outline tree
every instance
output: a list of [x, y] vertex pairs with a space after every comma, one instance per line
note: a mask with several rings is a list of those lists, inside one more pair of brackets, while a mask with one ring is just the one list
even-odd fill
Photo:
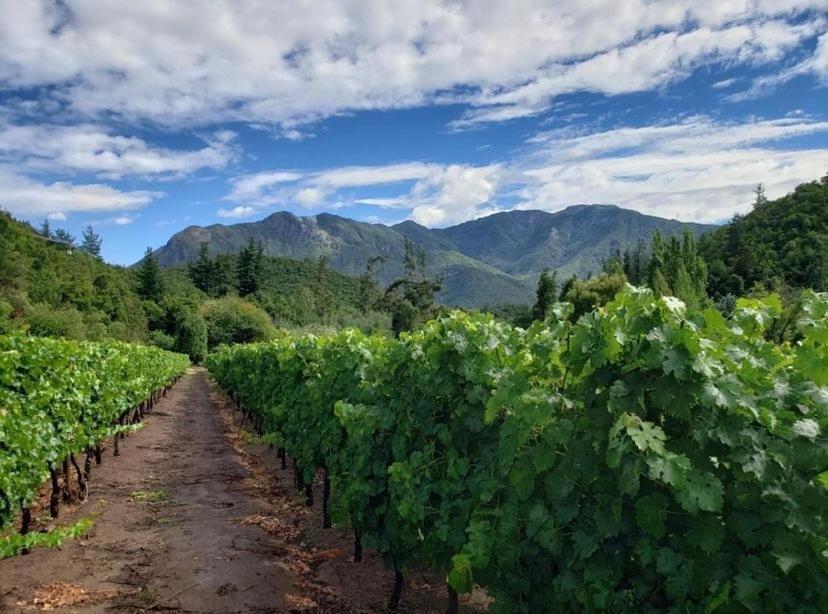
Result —
[[98, 258], [101, 257], [102, 238], [94, 230], [90, 224], [83, 230], [82, 237], [81, 249]]
[[207, 242], [201, 242], [199, 249], [198, 259], [188, 265], [188, 273], [193, 284], [199, 289], [209, 295], [213, 294], [215, 278], [215, 261], [210, 257], [209, 250], [209, 246]]
[[440, 280], [428, 278], [425, 270], [426, 266], [425, 251], [421, 246], [415, 246], [411, 240], [406, 237], [403, 276], [390, 284], [386, 291], [384, 299], [387, 307], [392, 315], [392, 329], [397, 336], [405, 330], [411, 330], [418, 324], [426, 320], [433, 311], [436, 293], [440, 291], [442, 284]]
[[42, 223], [38, 232], [42, 236], [48, 239], [52, 238], [51, 226], [48, 219], [44, 219]]
[[254, 242], [252, 237], [248, 243], [238, 254], [236, 271], [237, 273], [237, 288], [240, 296], [246, 296], [254, 293], [260, 288], [263, 258], [263, 246], [259, 243]]
[[767, 203], [768, 201], [766, 194], [765, 188], [762, 183], [759, 183], [754, 190], [755, 198], [753, 204], [754, 208], [758, 207]]
[[370, 311], [376, 307], [380, 298], [380, 294], [375, 277], [375, 267], [386, 260], [386, 256], [373, 256], [367, 259], [365, 270], [359, 277], [359, 307], [364, 312]]
[[73, 246], [75, 242], [76, 238], [64, 229], [57, 229], [53, 235], [53, 239], [60, 242]]
[[534, 320], [545, 320], [549, 307], [557, 300], [557, 271], [551, 271], [547, 268], [542, 271], [539, 278], [536, 293], [536, 302], [533, 308], [532, 313]]
[[162, 272], [158, 263], [153, 253], [152, 248], [148, 247], [142, 260], [137, 269], [137, 293], [142, 299], [158, 302], [163, 298], [164, 290], [164, 282]]
[[315, 276], [315, 283], [316, 305], [317, 315], [323, 316], [329, 313], [332, 302], [332, 298], [328, 283], [329, 273], [327, 256], [322, 255], [318, 258]]

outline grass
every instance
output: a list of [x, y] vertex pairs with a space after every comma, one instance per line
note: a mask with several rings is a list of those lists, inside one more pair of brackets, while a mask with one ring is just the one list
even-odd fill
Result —
[[163, 488], [159, 490], [141, 490], [133, 491], [130, 495], [130, 500], [141, 502], [155, 503], [170, 502], [172, 498], [169, 492]]

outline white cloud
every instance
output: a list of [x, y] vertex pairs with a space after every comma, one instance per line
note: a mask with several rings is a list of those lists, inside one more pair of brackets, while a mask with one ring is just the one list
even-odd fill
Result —
[[113, 219], [113, 223], [116, 225], [128, 225], [134, 222], [137, 218], [137, 216], [131, 216], [127, 214], [123, 214], [118, 216]]
[[78, 184], [60, 181], [49, 183], [42, 183], [10, 172], [0, 167], [0, 203], [12, 213], [27, 218], [38, 217], [51, 214], [64, 214], [72, 212], [93, 212], [137, 209], [160, 197], [162, 193], [142, 190], [130, 191], [122, 191], [104, 184]]
[[410, 200], [413, 206], [410, 219], [427, 226], [442, 226], [462, 222], [495, 211], [491, 203], [498, 189], [501, 169], [497, 166], [473, 167], [458, 165], [452, 165], [440, 169], [428, 177], [418, 182], [411, 191]]
[[247, 206], [238, 206], [232, 209], [219, 209], [217, 212], [217, 216], [225, 218], [235, 218], [248, 217], [257, 212], [253, 207]]
[[55, 221], [66, 221], [67, 217], [65, 213], [59, 212], [53, 212], [46, 215], [47, 219]]
[[813, 54], [792, 66], [773, 74], [758, 77], [747, 90], [733, 94], [728, 98], [732, 101], [740, 101], [760, 96], [787, 82], [796, 77], [807, 74], [811, 74], [824, 85], [828, 83], [828, 33], [824, 33], [819, 37]]
[[828, 168], [828, 154], [825, 150], [797, 147], [790, 141], [785, 147], [773, 148], [772, 143], [805, 135], [828, 134], [828, 123], [804, 118], [750, 121], [742, 123], [718, 123], [702, 116], [677, 123], [633, 128], [619, 128], [593, 134], [544, 133], [533, 140], [537, 149], [522, 168], [524, 176], [521, 207], [557, 210], [576, 203], [612, 203], [649, 214], [699, 222], [715, 222], [725, 220], [750, 208], [752, 190], [759, 181], [766, 185], [769, 197], [781, 196], [799, 183], [821, 177]]
[[[501, 168], [498, 164], [479, 167], [459, 164], [445, 165], [412, 162], [377, 166], [353, 166], [334, 168], [302, 175], [280, 171], [255, 174], [236, 178], [227, 200], [244, 203], [244, 215], [252, 214], [255, 210], [274, 205], [288, 206], [296, 203], [303, 207], [333, 210], [349, 204], [360, 204], [385, 208], [409, 209], [414, 220], [432, 227], [466, 220], [491, 211], [492, 201], [501, 180]], [[398, 195], [390, 197], [360, 197], [358, 188], [381, 186], [398, 191]], [[355, 195], [343, 195], [342, 190], [357, 191]]]
[[325, 196], [324, 192], [318, 188], [310, 187], [306, 187], [301, 189], [296, 193], [295, 200], [300, 204], [307, 207], [313, 206], [321, 203]]
[[233, 160], [237, 154], [231, 144], [235, 134], [230, 131], [219, 131], [208, 146], [198, 150], [174, 150], [152, 146], [138, 138], [113, 135], [101, 127], [92, 125], [58, 126], [45, 124], [35, 125], [4, 125], [0, 122], [0, 159], [27, 171], [44, 171], [54, 173], [89, 173], [109, 178], [119, 178], [129, 175], [151, 176], [188, 174], [204, 168], [221, 168]]
[[359, 0], [317, 0], [312, 9], [289, 2], [264, 3], [253, 0], [171, 3], [153, 0], [114, 6], [105, 0], [70, 1], [60, 4], [45, 0], [0, 0], [0, 86], [8, 89], [51, 86], [54, 99], [66, 103], [73, 112], [96, 117], [107, 114], [177, 126], [237, 120], [280, 125], [286, 139], [306, 135], [300, 125], [354, 110], [386, 109], [462, 100], [481, 108], [460, 119], [457, 128], [484, 121], [498, 121], [539, 111], [556, 95], [567, 91], [625, 92], [658, 87], [705, 63], [752, 64], [779, 60], [806, 37], [824, 32], [826, 23], [817, 16], [825, 0], [675, 0], [660, 2], [645, 0], [563, 0], [553, 3], [543, 0], [452, 2], [433, 0], [366, 3]]

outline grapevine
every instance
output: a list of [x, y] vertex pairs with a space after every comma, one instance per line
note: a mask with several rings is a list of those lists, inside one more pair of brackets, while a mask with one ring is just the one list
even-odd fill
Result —
[[376, 548], [397, 573], [391, 606], [398, 604], [403, 570], [415, 564], [447, 574], [451, 610], [457, 608], [456, 595], [480, 585], [494, 598], [495, 612], [709, 610], [824, 611], [828, 605], [826, 510], [828, 506], [828, 295], [812, 293], [807, 299], [797, 342], [776, 345], [764, 334], [781, 312], [778, 298], [740, 300], [730, 320], [713, 310], [689, 311], [681, 301], [630, 286], [609, 304], [570, 323], [570, 305], [557, 304], [547, 322], [522, 331], [486, 315], [454, 312], [396, 340], [347, 330], [332, 336], [285, 337], [266, 344], [224, 347], [207, 360], [213, 376], [296, 463], [298, 486], [306, 485], [321, 468], [329, 481], [333, 522], [353, 528], [358, 542]]

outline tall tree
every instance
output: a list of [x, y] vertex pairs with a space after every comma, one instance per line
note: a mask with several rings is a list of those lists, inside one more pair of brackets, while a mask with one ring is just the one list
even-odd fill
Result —
[[376, 307], [380, 298], [380, 294], [375, 277], [375, 270], [376, 266], [384, 262], [387, 257], [378, 255], [368, 258], [364, 272], [359, 276], [359, 307], [364, 312], [370, 311]]
[[315, 277], [316, 308], [318, 316], [323, 316], [329, 313], [331, 306], [332, 298], [329, 286], [329, 278], [328, 259], [326, 255], [322, 255], [318, 258]]
[[54, 232], [53, 237], [54, 240], [65, 243], [71, 246], [75, 245], [75, 237], [65, 230], [59, 228]]
[[44, 219], [38, 231], [40, 235], [48, 239], [52, 238], [51, 226], [48, 219]]
[[386, 291], [384, 299], [387, 306], [392, 315], [392, 329], [396, 336], [406, 330], [412, 330], [415, 326], [429, 317], [433, 310], [436, 293], [442, 288], [442, 281], [428, 278], [426, 271], [426, 259], [424, 250], [420, 245], [415, 246], [411, 240], [406, 237], [403, 276], [390, 284]]
[[82, 234], [82, 238], [81, 249], [89, 253], [98, 258], [102, 257], [101, 256], [102, 237], [95, 232], [91, 225], [87, 225]]
[[754, 190], [755, 198], [753, 203], [753, 207], [755, 208], [765, 204], [769, 201], [766, 196], [766, 191], [764, 185], [761, 183], [759, 183]]
[[260, 288], [263, 259], [263, 247], [260, 243], [254, 242], [252, 237], [248, 243], [239, 253], [237, 259], [237, 285], [239, 296], [246, 296], [254, 293]]
[[199, 253], [197, 259], [188, 265], [188, 273], [193, 283], [196, 287], [209, 295], [213, 295], [215, 280], [215, 264], [209, 253], [209, 244], [206, 242], [202, 242], [199, 247]]
[[160, 266], [153, 253], [152, 248], [148, 247], [142, 260], [137, 269], [137, 291], [140, 297], [146, 300], [160, 302], [164, 294], [164, 284], [163, 275]]
[[551, 271], [547, 268], [542, 271], [539, 278], [536, 291], [536, 302], [532, 310], [533, 318], [537, 320], [545, 320], [548, 313], [549, 308], [556, 301], [558, 288], [557, 279], [557, 271]]

